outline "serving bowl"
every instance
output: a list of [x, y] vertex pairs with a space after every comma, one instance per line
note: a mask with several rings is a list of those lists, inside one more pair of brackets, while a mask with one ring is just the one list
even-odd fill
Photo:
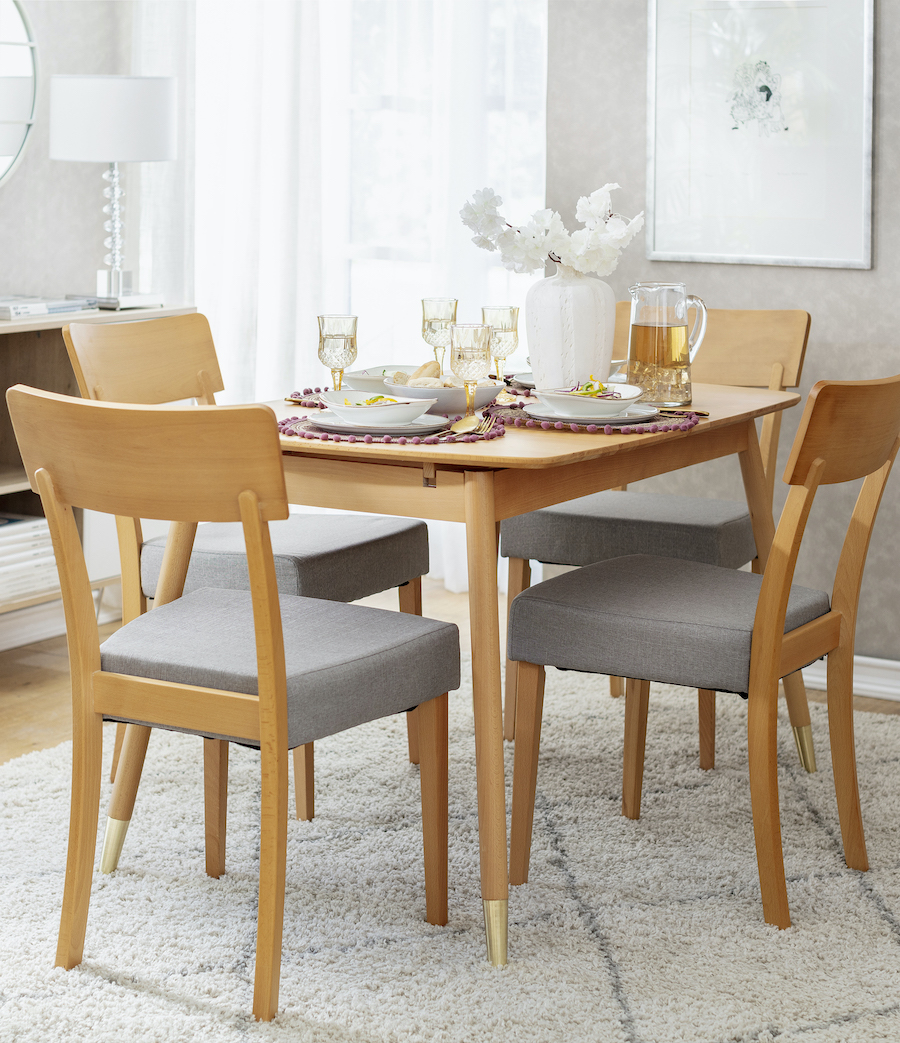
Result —
[[548, 390], [536, 389], [531, 393], [545, 405], [561, 416], [580, 417], [603, 417], [614, 416], [624, 411], [641, 397], [643, 390], [638, 386], [620, 383], [615, 383], [614, 388], [617, 398], [601, 398], [575, 394], [571, 390], [563, 389]]
[[342, 385], [354, 390], [378, 393], [385, 393], [385, 379], [390, 377], [399, 371], [409, 374], [413, 373], [417, 367], [398, 364], [385, 364], [372, 366], [356, 371], [345, 371], [342, 380]]
[[[387, 379], [384, 386], [389, 394], [420, 399], [434, 399], [436, 403], [428, 407], [428, 412], [436, 414], [464, 414], [466, 407], [465, 389], [463, 385], [448, 387], [411, 387], [394, 383]], [[474, 398], [474, 408], [480, 409], [492, 401], [505, 385], [501, 382], [484, 379], [478, 382]]]
[[384, 401], [371, 402], [372, 399], [381, 397], [384, 392], [346, 390], [324, 392], [318, 397], [338, 417], [345, 422], [363, 427], [369, 425], [385, 426], [410, 423], [427, 411], [437, 400], [414, 397], [401, 397], [397, 395], [387, 395]]

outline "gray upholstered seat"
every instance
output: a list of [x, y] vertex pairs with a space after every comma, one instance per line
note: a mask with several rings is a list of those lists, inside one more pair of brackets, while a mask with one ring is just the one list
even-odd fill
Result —
[[[385, 516], [292, 514], [288, 520], [271, 523], [270, 529], [279, 593], [338, 601], [351, 601], [398, 586], [427, 573], [429, 566], [427, 527], [423, 521]], [[185, 592], [213, 586], [248, 591], [249, 581], [241, 523], [215, 523], [198, 526], [185, 586]], [[161, 537], [144, 542], [141, 554], [141, 580], [145, 595], [154, 598], [160, 573], [166, 538]]]
[[507, 557], [537, 560], [548, 563], [579, 566], [627, 555], [648, 554], [698, 561], [727, 568], [738, 568], [756, 557], [756, 547], [747, 505], [729, 501], [629, 492], [605, 491], [504, 520], [501, 524], [501, 553]]
[[[747, 693], [749, 685], [750, 643], [762, 577], [751, 573], [670, 558], [637, 555], [598, 563], [537, 584], [518, 595], [510, 610], [508, 655], [513, 660], [678, 684], [720, 691]], [[785, 633], [829, 612], [829, 596], [824, 592], [793, 585], [785, 625]]]
[[[282, 594], [279, 598], [285, 639], [288, 711], [288, 745], [290, 749], [368, 721], [407, 710], [460, 685], [458, 629], [453, 625], [415, 615]], [[176, 683], [257, 694], [257, 659], [250, 592], [203, 588], [133, 620], [101, 645], [101, 669]], [[232, 739], [210, 727], [206, 734], [216, 738]]]

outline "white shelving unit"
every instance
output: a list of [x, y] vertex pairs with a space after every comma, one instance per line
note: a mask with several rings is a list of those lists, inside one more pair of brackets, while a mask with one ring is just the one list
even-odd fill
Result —
[[[70, 323], [101, 323], [124, 322], [195, 312], [195, 307], [136, 309], [118, 312], [110, 311], [82, 312], [0, 321], [0, 391], [18, 383], [75, 396], [79, 394], [62, 337], [62, 327]], [[4, 398], [0, 413], [0, 510], [24, 514], [40, 514], [40, 503], [33, 495], [23, 469]], [[114, 521], [83, 511], [82, 532], [91, 585], [98, 591], [118, 581], [118, 558]], [[22, 609], [29, 609], [59, 600], [59, 589], [42, 591], [28, 597], [18, 597], [4, 600], [0, 590], [0, 617]]]

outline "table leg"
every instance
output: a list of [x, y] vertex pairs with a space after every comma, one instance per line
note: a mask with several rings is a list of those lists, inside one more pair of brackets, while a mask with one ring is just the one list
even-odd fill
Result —
[[739, 454], [740, 466], [760, 564], [764, 570], [769, 555], [775, 531], [772, 513], [772, 501], [766, 481], [755, 424], [752, 420], [747, 423], [747, 448]]
[[500, 643], [496, 573], [497, 557], [493, 472], [465, 472], [465, 500], [476, 757], [482, 895], [488, 957], [493, 966], [507, 964], [508, 900], [508, 875], [500, 668]]
[[[101, 857], [101, 872], [110, 873], [116, 870], [132, 814], [151, 730], [148, 726], [130, 724], [126, 726], [125, 738], [116, 775]], [[182, 595], [197, 526], [196, 523], [176, 522], [171, 524], [158, 583], [155, 606], [174, 601]]]

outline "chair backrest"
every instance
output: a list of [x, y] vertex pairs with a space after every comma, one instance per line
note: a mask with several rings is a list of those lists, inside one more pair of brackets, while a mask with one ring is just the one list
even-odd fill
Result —
[[275, 575], [267, 522], [289, 516], [276, 418], [268, 406], [178, 407], [126, 405], [85, 401], [16, 385], [7, 391], [8, 408], [24, 465], [33, 490], [40, 493], [49, 524], [60, 577], [74, 677], [80, 670], [80, 681], [88, 685], [87, 672], [99, 668], [99, 645], [90, 587], [72, 508], [79, 507], [126, 517], [159, 518], [183, 522], [243, 521], [258, 641], [269, 647], [269, 660], [282, 647]]
[[[89, 399], [144, 404], [168, 403], [193, 398], [204, 405], [215, 405], [214, 393], [224, 388], [208, 320], [200, 313], [191, 314], [112, 324], [76, 323], [63, 327], [63, 337], [82, 397]], [[143, 536], [140, 518], [119, 518], [117, 524], [123, 599], [123, 620], [127, 622], [146, 611], [147, 603], [141, 585], [140, 558]], [[194, 527], [172, 526], [167, 550], [177, 564], [174, 570], [164, 566], [164, 574], [175, 577], [185, 570], [195, 532]], [[158, 604], [181, 595], [183, 578], [165, 584], [157, 592]]]
[[167, 403], [192, 398], [209, 405], [214, 403], [213, 395], [224, 387], [208, 321], [202, 314], [195, 313], [137, 321], [107, 324], [75, 323], [63, 327], [63, 336], [82, 397], [98, 400], [147, 404]]
[[876, 471], [887, 461], [900, 428], [900, 375], [879, 380], [861, 381], [820, 381], [811, 389], [786, 468], [783, 481], [791, 485], [803, 484], [814, 461], [820, 458], [825, 462], [819, 484], [832, 484], [858, 479]]
[[836, 572], [831, 607], [842, 614], [852, 656], [852, 639], [863, 572], [870, 539], [883, 492], [900, 445], [900, 374], [889, 378], [867, 381], [820, 381], [811, 389], [783, 478], [791, 486], [765, 568], [754, 630], [753, 656], [768, 656], [770, 648], [780, 647], [789, 594], [800, 546], [817, 487], [865, 478], [849, 523]]

